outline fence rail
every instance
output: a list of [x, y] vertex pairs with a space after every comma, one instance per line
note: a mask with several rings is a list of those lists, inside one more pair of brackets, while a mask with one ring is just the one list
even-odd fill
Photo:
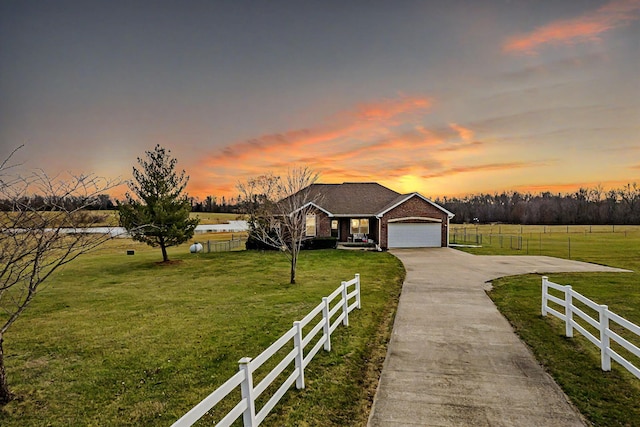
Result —
[[[615, 323], [622, 330], [640, 337], [640, 326], [633, 323], [610, 311], [606, 305], [600, 305], [578, 293], [572, 290], [570, 285], [563, 286], [549, 281], [545, 275], [542, 279], [542, 316], [550, 314], [565, 322], [565, 335], [573, 338], [573, 330], [577, 331], [584, 336], [592, 343], [600, 349], [601, 355], [601, 370], [610, 372], [612, 359], [620, 364], [640, 380], [640, 369], [611, 348], [612, 341], [640, 359], [640, 348], [611, 329], [611, 322]], [[573, 303], [575, 299], [590, 309], [597, 313], [597, 319], [588, 314]], [[596, 330], [596, 334], [591, 332], [577, 321], [574, 315], [583, 320]], [[550, 288], [563, 294], [562, 299], [549, 293]], [[549, 306], [549, 302], [564, 308], [564, 313]]]
[[517, 253], [532, 255], [545, 255], [566, 257], [570, 259], [589, 251], [594, 245], [601, 244], [603, 239], [618, 239], [640, 236], [640, 227], [636, 225], [624, 226], [594, 226], [590, 225], [582, 226], [577, 225], [563, 226], [511, 225], [451, 225], [449, 235], [450, 245], [477, 246], [503, 250], [508, 249]]
[[244, 243], [246, 239], [233, 237], [231, 240], [225, 241], [215, 241], [207, 240], [206, 244], [203, 244], [203, 249], [206, 253], [217, 252], [228, 252], [238, 248], [243, 247]]
[[[345, 326], [349, 326], [349, 313], [357, 308], [361, 309], [360, 286], [360, 277], [357, 273], [351, 281], [345, 281], [336, 289], [301, 320], [293, 322], [293, 326], [258, 356], [254, 358], [244, 357], [239, 362], [239, 371], [212, 393], [173, 424], [172, 427], [184, 427], [191, 426], [239, 386], [241, 391], [241, 400], [215, 425], [220, 427], [229, 426], [242, 416], [244, 427], [253, 427], [258, 426], [294, 383], [297, 389], [305, 389], [304, 370], [322, 346], [326, 352], [331, 350], [331, 335], [341, 323]], [[255, 387], [253, 383], [253, 373], [268, 360], [293, 340], [293, 348]], [[293, 362], [294, 370], [281, 384], [277, 390], [259, 410], [256, 406], [256, 400]], [[305, 348], [321, 331], [322, 335], [311, 350], [305, 354]], [[311, 324], [320, 313], [321, 318], [305, 336], [302, 329]], [[333, 318], [339, 312], [337, 317]]]

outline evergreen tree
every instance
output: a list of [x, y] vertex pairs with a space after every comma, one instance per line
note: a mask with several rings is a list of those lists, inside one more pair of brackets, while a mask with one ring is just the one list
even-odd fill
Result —
[[177, 160], [171, 157], [170, 152], [157, 144], [154, 150], [146, 152], [146, 159], [138, 158], [138, 163], [142, 169], [133, 168], [133, 181], [128, 182], [129, 188], [133, 194], [126, 192], [126, 202], [119, 205], [120, 225], [128, 230], [134, 240], [143, 242], [153, 247], [160, 247], [162, 251], [163, 261], [168, 262], [167, 247], [181, 244], [193, 236], [198, 220], [189, 218], [191, 204], [188, 195], [183, 192], [189, 179], [184, 170], [179, 173], [175, 170]]

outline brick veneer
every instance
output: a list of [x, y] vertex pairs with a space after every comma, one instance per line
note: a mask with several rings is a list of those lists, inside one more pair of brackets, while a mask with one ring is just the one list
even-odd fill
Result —
[[[424, 200], [418, 196], [413, 196], [408, 200], [386, 213], [380, 220], [380, 229], [379, 244], [385, 250], [388, 244], [388, 222], [393, 219], [413, 217], [425, 217], [439, 219], [442, 221], [441, 225], [441, 247], [447, 247], [448, 228], [447, 230], [448, 219], [447, 214]], [[316, 218], [316, 235], [319, 237], [326, 237], [331, 236], [331, 218], [324, 212], [319, 210], [315, 210]], [[346, 230], [341, 230], [340, 235], [348, 231], [348, 221], [341, 221], [342, 225], [346, 227]], [[424, 220], [418, 220], [412, 219], [405, 222], [417, 223], [415, 222], [431, 222]], [[372, 230], [370, 234], [377, 235], [379, 230]], [[371, 226], [376, 227], [375, 223], [373, 221]]]
[[[426, 217], [440, 219], [442, 220], [441, 235], [441, 247], [447, 246], [447, 236], [448, 232], [447, 225], [447, 214], [424, 200], [417, 196], [414, 196], [403, 203], [385, 214], [381, 220], [381, 227], [380, 246], [386, 249], [388, 242], [388, 221], [394, 219], [412, 217]], [[428, 221], [410, 220], [409, 222], [430, 222]]]

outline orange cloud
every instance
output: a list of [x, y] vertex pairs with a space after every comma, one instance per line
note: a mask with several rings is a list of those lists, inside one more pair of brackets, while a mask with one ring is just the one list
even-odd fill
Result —
[[458, 133], [461, 139], [467, 142], [470, 142], [474, 137], [474, 132], [470, 129], [466, 128], [455, 123], [450, 123], [449, 126]]
[[430, 99], [422, 97], [401, 96], [396, 99], [387, 99], [359, 105], [352, 110], [336, 114], [323, 124], [314, 127], [261, 136], [232, 144], [209, 155], [200, 162], [198, 169], [205, 172], [193, 177], [194, 182], [190, 183], [189, 191], [195, 194], [207, 194], [207, 191], [233, 192], [237, 181], [265, 170], [282, 171], [293, 164], [304, 164], [322, 171], [327, 164], [345, 163], [355, 169], [372, 171], [363, 158], [373, 155], [383, 158], [390, 155], [400, 147], [417, 149], [437, 142], [430, 132], [415, 127], [412, 123], [417, 122], [428, 112], [432, 104]]
[[535, 162], [508, 162], [504, 163], [495, 163], [480, 165], [455, 167], [424, 175], [423, 178], [432, 178], [455, 175], [455, 174], [475, 172], [486, 171], [498, 171], [518, 169], [539, 166], [539, 163]]
[[440, 148], [439, 151], [444, 152], [452, 152], [463, 151], [463, 150], [467, 151], [478, 148], [483, 145], [484, 145], [484, 143], [480, 141], [471, 141], [471, 142], [463, 144], [450, 145], [445, 147]]
[[370, 120], [374, 121], [387, 120], [411, 112], [418, 111], [422, 111], [429, 108], [431, 104], [430, 100], [426, 98], [412, 97], [403, 97], [394, 101], [387, 99], [380, 101], [361, 105], [356, 109], [355, 116], [361, 120]]
[[[285, 173], [291, 166], [304, 165], [320, 172], [322, 182], [335, 183], [350, 181], [377, 181], [394, 188], [406, 189], [410, 186], [432, 178], [470, 172], [510, 169], [528, 166], [520, 163], [494, 164], [470, 167], [452, 167], [457, 158], [464, 158], [471, 151], [476, 151], [483, 143], [474, 140], [475, 132], [471, 129], [455, 123], [431, 129], [424, 126], [425, 116], [430, 113], [433, 103], [429, 98], [401, 96], [396, 99], [385, 99], [371, 103], [356, 105], [353, 109], [333, 115], [319, 124], [306, 128], [265, 135], [237, 142], [212, 152], [200, 161], [189, 185], [189, 193], [200, 198], [210, 194], [229, 197], [237, 194], [236, 183], [268, 171], [278, 174]], [[420, 191], [416, 188], [410, 191]]]
[[265, 135], [234, 144], [223, 149], [221, 153], [217, 153], [209, 158], [205, 163], [209, 166], [216, 166], [232, 159], [237, 160], [244, 160], [258, 154], [265, 156], [276, 153], [280, 156], [284, 153], [296, 153], [302, 149], [308, 150], [312, 147], [345, 139], [357, 137], [364, 138], [369, 133], [381, 134], [387, 127], [397, 125], [394, 121], [411, 114], [424, 114], [431, 104], [427, 98], [405, 97], [397, 100], [385, 100], [369, 104], [363, 104], [357, 107], [355, 111], [345, 112], [336, 116], [332, 123], [314, 128], [288, 131], [283, 133]]
[[507, 39], [503, 45], [503, 51], [507, 53], [536, 54], [540, 47], [550, 44], [560, 44], [569, 45], [600, 40], [600, 35], [608, 31], [626, 25], [640, 17], [640, 0], [615, 0], [608, 3], [594, 11], [588, 12], [576, 18], [556, 21], [528, 33], [514, 36]]

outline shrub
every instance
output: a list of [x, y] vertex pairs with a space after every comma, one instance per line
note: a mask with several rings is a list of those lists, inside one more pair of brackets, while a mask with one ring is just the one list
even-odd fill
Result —
[[316, 238], [309, 239], [302, 242], [302, 249], [305, 250], [328, 249], [335, 249], [337, 246], [337, 238], [333, 237], [314, 237]]
[[250, 235], [247, 240], [245, 246], [247, 250], [273, 250], [275, 251], [280, 249], [276, 247], [268, 244]]

